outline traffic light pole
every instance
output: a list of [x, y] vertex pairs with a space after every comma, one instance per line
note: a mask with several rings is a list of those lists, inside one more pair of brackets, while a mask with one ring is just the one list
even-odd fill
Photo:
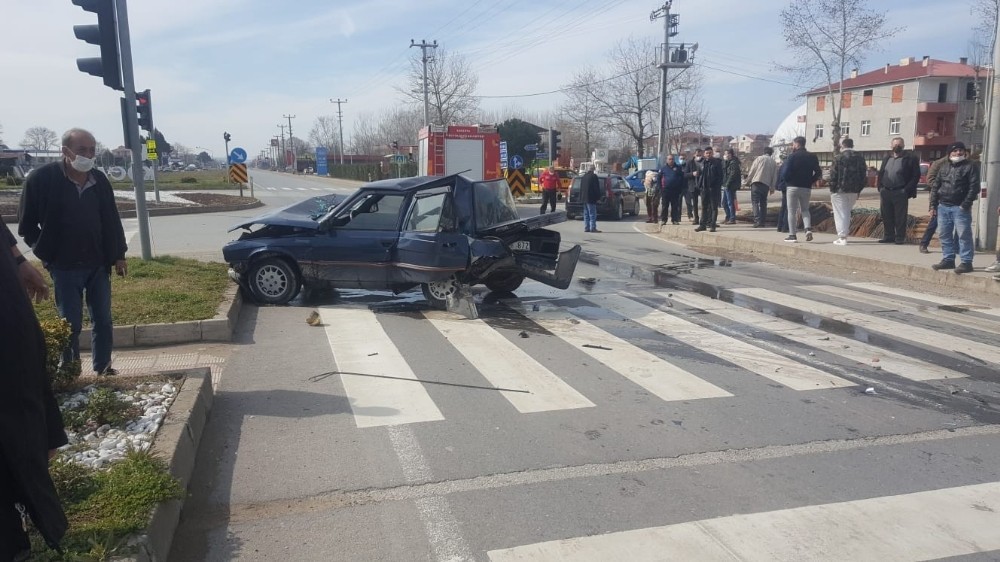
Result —
[[136, 96], [127, 12], [126, 0], [115, 0], [116, 6], [123, 83], [127, 107], [134, 109], [126, 112], [126, 126], [131, 133], [131, 146], [133, 157], [133, 174], [134, 190], [141, 248], [141, 256], [143, 260], [151, 260], [151, 250], [148, 215], [146, 204], [144, 185], [144, 170], [142, 156], [142, 148], [138, 128], [138, 117], [135, 110], [136, 104]]

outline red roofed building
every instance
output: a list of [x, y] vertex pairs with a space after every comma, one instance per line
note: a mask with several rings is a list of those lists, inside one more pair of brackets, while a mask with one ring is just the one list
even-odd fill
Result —
[[[892, 138], [899, 136], [905, 140], [906, 146], [919, 152], [925, 161], [942, 156], [948, 145], [958, 140], [979, 151], [982, 145], [983, 100], [988, 69], [976, 69], [963, 58], [958, 62], [935, 60], [925, 56], [921, 61], [910, 57], [901, 60], [899, 65], [889, 65], [860, 75], [855, 71], [843, 83], [841, 123], [842, 137], [851, 137], [855, 143], [855, 150], [862, 152], [870, 162], [877, 162], [887, 153]], [[832, 158], [833, 145], [832, 138], [833, 105], [826, 86], [807, 92], [806, 133], [807, 147], [827, 162]], [[833, 84], [832, 89], [836, 93], [841, 84]]]

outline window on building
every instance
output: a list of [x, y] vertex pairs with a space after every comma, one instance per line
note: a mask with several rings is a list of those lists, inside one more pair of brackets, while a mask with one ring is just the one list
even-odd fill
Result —
[[850, 123], [848, 122], [840, 122], [841, 137], [849, 137], [850, 131]]
[[843, 109], [847, 109], [851, 107], [851, 93], [847, 92], [843, 92], [841, 98], [841, 106]]
[[819, 139], [824, 137], [824, 125], [822, 124], [818, 124], [816, 125], [815, 126], [815, 138]]
[[977, 84], [973, 81], [971, 81], [966, 84], [966, 100], [974, 100], [978, 97], [976, 96], [977, 90]]
[[864, 137], [870, 136], [871, 132], [871, 120], [861, 120], [861, 136]]
[[903, 100], [903, 85], [893, 86], [891, 93], [891, 103], [901, 103]]
[[873, 89], [868, 89], [863, 91], [863, 106], [871, 106], [873, 103]]
[[825, 110], [826, 95], [821, 95], [816, 98], [816, 111], [820, 112]]
[[938, 99], [938, 103], [946, 103], [948, 100], [948, 84], [946, 83], [939, 84]]
[[896, 135], [900, 134], [901, 122], [901, 118], [890, 118], [889, 123], [889, 134]]

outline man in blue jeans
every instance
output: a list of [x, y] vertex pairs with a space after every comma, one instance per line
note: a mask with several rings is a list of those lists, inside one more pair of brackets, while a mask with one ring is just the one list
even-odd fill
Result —
[[20, 203], [18, 232], [47, 269], [53, 279], [56, 305], [60, 314], [71, 325], [71, 339], [62, 356], [63, 363], [80, 360], [79, 337], [82, 327], [83, 302], [87, 304], [92, 324], [92, 369], [99, 374], [112, 375], [117, 373], [111, 366], [113, 326], [111, 315], [111, 297], [110, 274], [113, 267], [121, 277], [127, 273], [125, 257], [127, 249], [124, 233], [111, 185], [106, 176], [94, 167], [96, 141], [89, 131], [74, 128], [63, 134], [62, 141], [62, 160], [48, 164], [34, 171], [26, 182]]
[[[967, 273], [973, 270], [974, 247], [973, 243], [971, 210], [974, 202], [979, 195], [979, 169], [977, 164], [968, 161], [965, 143], [957, 142], [949, 146], [949, 162], [943, 165], [931, 184], [930, 202], [932, 215], [937, 217], [940, 231], [939, 235], [942, 248], [942, 261], [931, 267], [936, 270], [954, 269], [955, 273]], [[956, 251], [954, 239], [957, 235], [958, 241], [958, 255], [961, 262], [956, 266]]]
[[603, 196], [600, 185], [601, 181], [597, 176], [594, 170], [592, 169], [586, 172], [581, 180], [581, 193], [584, 203], [584, 214], [585, 232], [599, 233], [596, 223], [597, 213], [597, 204]]

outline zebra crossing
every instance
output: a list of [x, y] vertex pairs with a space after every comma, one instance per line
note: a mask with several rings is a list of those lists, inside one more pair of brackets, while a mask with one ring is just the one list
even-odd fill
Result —
[[[975, 316], [936, 307], [970, 306], [955, 299], [937, 299], [869, 283], [845, 286], [804, 286], [796, 288], [847, 303], [843, 306], [762, 288], [730, 288], [741, 304], [686, 291], [654, 291], [647, 295], [623, 293], [590, 293], [579, 296], [576, 307], [565, 303], [512, 301], [505, 305], [533, 332], [531, 337], [552, 339], [547, 345], [569, 346], [588, 360], [584, 365], [600, 365], [664, 402], [735, 399], [748, 383], [764, 382], [794, 392], [808, 393], [851, 389], [876, 377], [897, 377], [919, 383], [968, 377], [962, 365], [1000, 363], [1000, 349], [987, 343], [997, 331], [996, 309], [975, 309]], [[427, 390], [434, 374], [415, 371], [395, 344], [381, 312], [339, 304], [319, 309], [333, 356], [358, 428], [438, 422], [447, 418]], [[599, 407], [609, 399], [578, 387], [565, 373], [557, 374], [523, 345], [509, 324], [485, 317], [470, 321], [442, 311], [423, 311], [415, 321], [440, 335], [469, 365], [470, 381], [498, 391], [485, 396], [498, 397], [519, 414], [538, 415], [549, 412]], [[917, 357], [828, 330], [806, 318], [837, 321], [930, 352]], [[690, 362], [648, 342], [669, 342], [668, 349], [689, 348], [711, 357], [715, 364], [693, 369]], [[890, 306], [920, 314], [939, 329], [916, 326], [901, 319], [878, 316], [878, 311]], [[610, 326], [608, 319], [644, 332], [640, 342]], [[715, 365], [737, 375], [723, 380], [707, 376]], [[767, 313], [792, 309], [804, 317], [802, 324], [788, 319], [788, 315]], [[954, 336], [948, 331], [959, 327], [977, 337]], [[587, 310], [601, 310], [604, 320], [593, 318]], [[349, 332], [333, 328], [351, 325]], [[850, 374], [865, 371], [865, 378]]]

